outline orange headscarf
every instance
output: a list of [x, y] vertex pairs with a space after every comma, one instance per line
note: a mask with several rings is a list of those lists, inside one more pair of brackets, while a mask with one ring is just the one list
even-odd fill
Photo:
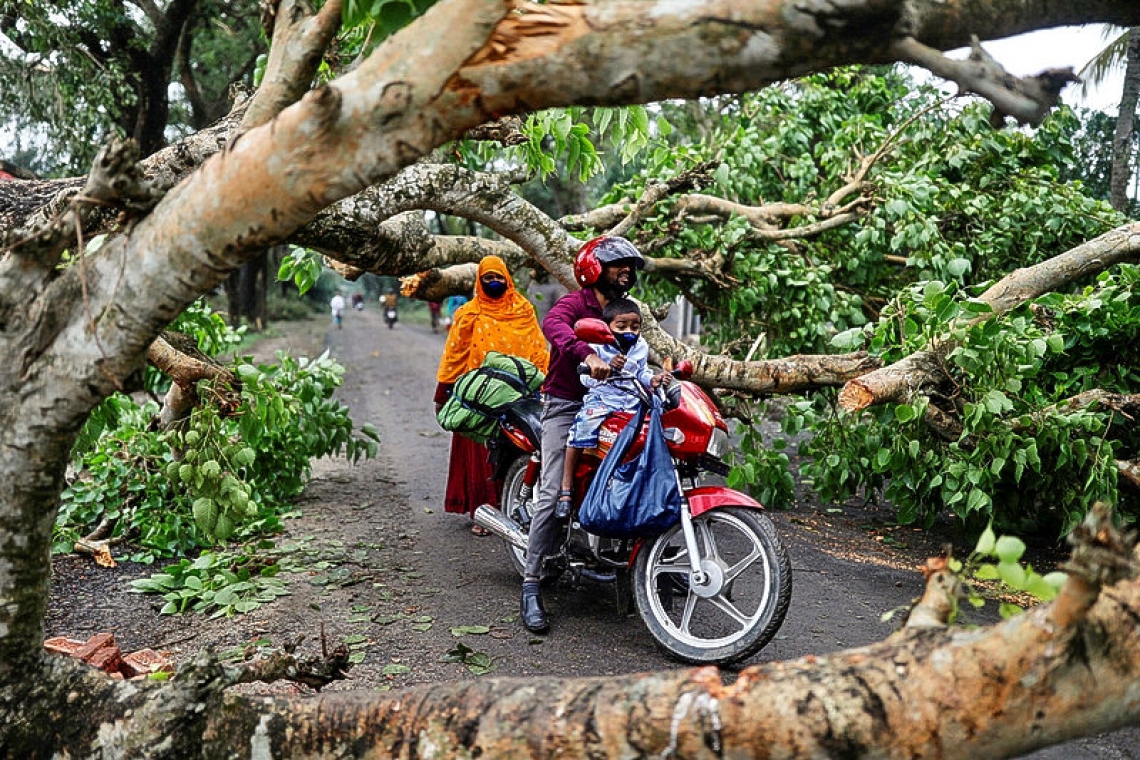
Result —
[[[497, 256], [489, 256], [482, 259], [478, 266], [474, 299], [463, 305], [455, 312], [437, 374], [437, 380], [442, 383], [453, 383], [460, 375], [481, 365], [487, 353], [494, 351], [527, 359], [546, 372], [549, 356], [547, 344], [539, 326], [533, 306], [516, 288], [505, 263]], [[507, 291], [498, 299], [489, 298], [483, 293], [481, 277], [492, 272], [506, 277]]]

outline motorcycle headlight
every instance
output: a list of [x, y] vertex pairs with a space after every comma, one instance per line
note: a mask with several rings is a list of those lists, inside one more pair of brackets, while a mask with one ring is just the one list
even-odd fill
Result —
[[729, 437], [726, 431], [719, 428], [714, 428], [711, 435], [706, 449], [706, 453], [711, 456], [720, 459], [729, 451]]

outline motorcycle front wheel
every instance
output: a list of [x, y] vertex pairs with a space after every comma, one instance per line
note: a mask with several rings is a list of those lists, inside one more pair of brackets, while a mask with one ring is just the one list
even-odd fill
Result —
[[690, 559], [680, 524], [644, 545], [637, 555], [633, 578], [635, 604], [656, 643], [673, 657], [686, 663], [726, 665], [748, 659], [766, 645], [782, 625], [791, 599], [791, 565], [771, 519], [759, 511], [742, 507], [723, 507], [706, 512], [693, 519], [699, 553], [699, 563], [708, 581], [699, 586], [690, 582]]

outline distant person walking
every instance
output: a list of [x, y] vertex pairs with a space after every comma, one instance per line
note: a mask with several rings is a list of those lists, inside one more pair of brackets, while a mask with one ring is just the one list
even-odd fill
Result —
[[430, 325], [433, 333], [437, 333], [440, 321], [441, 307], [441, 303], [437, 301], [429, 301], [428, 306], [430, 318]]
[[337, 329], [342, 329], [343, 316], [346, 306], [345, 300], [340, 290], [337, 290], [330, 301], [330, 308], [333, 320]]
[[449, 329], [453, 322], [455, 313], [459, 307], [466, 303], [469, 299], [465, 296], [461, 295], [454, 295], [449, 297], [445, 303], [445, 313], [443, 322], [445, 329]]
[[[545, 372], [549, 357], [546, 341], [539, 326], [532, 304], [516, 289], [505, 263], [498, 256], [488, 256], [479, 262], [474, 298], [456, 310], [437, 373], [437, 387], [433, 399], [437, 414], [448, 397], [455, 382], [461, 375], [480, 366], [488, 352], [495, 351], [529, 360]], [[485, 446], [458, 434], [453, 433], [444, 508], [446, 512], [472, 515], [477, 506], [485, 503], [498, 507], [500, 502], [501, 483], [495, 482]], [[489, 535], [487, 530], [474, 523], [470, 531], [477, 536]]]

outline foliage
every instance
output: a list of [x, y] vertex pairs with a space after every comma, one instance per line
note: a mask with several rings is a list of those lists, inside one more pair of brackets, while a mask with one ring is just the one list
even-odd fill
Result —
[[342, 22], [341, 55], [354, 58], [366, 56], [374, 47], [392, 34], [404, 27], [434, 4], [436, 0], [346, 0], [342, 9]]
[[[139, 593], [158, 593], [167, 601], [160, 611], [161, 614], [178, 614], [187, 612], [208, 613], [212, 618], [250, 612], [288, 593], [285, 583], [277, 577], [282, 568], [279, 564], [267, 562], [253, 547], [244, 547], [238, 552], [203, 552], [195, 560], [184, 559], [147, 578], [132, 581], [132, 590]], [[271, 544], [259, 548], [271, 548]]]
[[876, 325], [836, 337], [838, 347], [851, 348], [866, 337], [869, 350], [889, 362], [928, 346], [935, 336], [957, 342], [947, 361], [963, 429], [957, 440], [943, 441], [932, 434], [925, 420], [926, 401], [887, 407], [859, 415], [826, 413], [818, 399], [795, 405], [818, 434], [800, 450], [813, 459], [803, 469], [824, 499], [839, 500], [879, 489], [897, 508], [900, 522], [930, 521], [945, 508], [968, 525], [992, 524], [1018, 532], [1045, 530], [1067, 533], [1097, 500], [1104, 500], [1135, 520], [1137, 503], [1117, 488], [1116, 460], [1136, 457], [1140, 439], [1118, 412], [1100, 407], [1071, 409], [1060, 402], [1090, 390], [1129, 394], [1140, 381], [1137, 347], [1140, 336], [1140, 268], [1124, 266], [1103, 274], [1076, 294], [1051, 293], [1004, 315], [973, 324], [969, 318], [986, 314], [990, 309], [959, 286], [931, 281], [908, 289], [893, 302]]
[[[997, 536], [991, 525], [987, 525], [979, 536], [974, 549], [964, 561], [951, 557], [946, 564], [961, 584], [961, 595], [974, 608], [982, 608], [988, 599], [999, 599], [999, 613], [1006, 620], [1024, 611], [1023, 607], [1009, 599], [1011, 594], [1020, 594], [1039, 602], [1048, 602], [1055, 598], [1068, 577], [1065, 572], [1055, 571], [1043, 576], [1037, 573], [1030, 564], [1020, 562], [1027, 548], [1023, 540], [1013, 536]], [[952, 625], [959, 620], [958, 595], [952, 593], [950, 601], [954, 605], [947, 622]], [[886, 611], [881, 617], [884, 622], [907, 608], [901, 607]]]
[[787, 444], [785, 438], [775, 437], [766, 443], [758, 426], [743, 425], [738, 431], [738, 443], [739, 461], [735, 463], [726, 480], [728, 487], [749, 491], [763, 504], [773, 507], [779, 507], [792, 503], [795, 498], [795, 481], [790, 470], [790, 461], [786, 452]]
[[[230, 84], [249, 80], [255, 51], [264, 49], [256, 3], [203, 0], [193, 4], [185, 21], [167, 16], [164, 9], [149, 7], [143, 12], [139, 3], [104, 0], [78, 0], [66, 3], [21, 2], [1, 11], [4, 44], [0, 44], [0, 120], [7, 126], [4, 133], [16, 136], [16, 153], [27, 153], [41, 159], [32, 168], [43, 174], [83, 173], [89, 167], [104, 135], [112, 132], [129, 136], [148, 131], [161, 137], [166, 126], [174, 135], [203, 127], [228, 111]], [[155, 14], [166, 24], [182, 23], [183, 46], [147, 47], [144, 41], [156, 39]], [[195, 99], [187, 98], [183, 88], [166, 86], [174, 81], [194, 83]], [[184, 66], [175, 65], [175, 52], [191, 53]], [[164, 102], [147, 102], [157, 94]], [[51, 154], [54, 164], [42, 159]]]
[[[683, 294], [700, 309], [705, 347], [742, 359], [865, 348], [888, 363], [946, 336], [946, 322], [978, 311], [970, 296], [996, 277], [1066, 251], [1120, 223], [1121, 218], [1071, 178], [1080, 123], [1072, 111], [1063, 107], [1033, 132], [988, 127], [988, 104], [949, 102], [937, 89], [913, 83], [902, 70], [857, 67], [821, 74], [737, 98], [719, 98], [699, 114], [670, 115], [677, 130], [647, 151], [644, 171], [612, 189], [603, 202], [631, 197], [703, 160], [720, 162], [703, 192], [750, 206], [784, 202], [814, 208], [854, 176], [861, 158], [883, 152], [865, 175], [869, 196], [859, 220], [793, 240], [768, 240], [745, 218], [689, 218], [679, 225], [672, 200], [639, 225], [636, 239], [657, 255], [710, 262], [715, 276], [670, 284], [647, 279], [639, 294], [649, 302], [664, 302]], [[1038, 410], [1091, 381], [1084, 367], [1122, 366], [1082, 340], [1094, 323], [1072, 324], [1099, 298], [1090, 292], [1085, 300], [1060, 307], [1047, 298], [1038, 306], [1059, 310], [1065, 325], [1043, 326], [1029, 307], [954, 334], [963, 341], [949, 358], [957, 388], [947, 390], [965, 427], [960, 441], [937, 440], [925, 422], [922, 403], [852, 416], [837, 412], [834, 393], [821, 393], [792, 404], [783, 424], [787, 439], [812, 431], [801, 451], [811, 459], [802, 469], [825, 501], [880, 493], [898, 507], [901, 522], [928, 521], [945, 508], [978, 530], [991, 519], [1002, 528], [1065, 530], [1098, 498], [1116, 502], [1114, 458], [1134, 444], [1106, 410], [1041, 415]], [[788, 458], [778, 438], [767, 444], [757, 430], [741, 431], [739, 460], [728, 482], [749, 489], [773, 507], [794, 499]], [[1100, 387], [1127, 393], [1128, 380], [1121, 369]], [[810, 211], [787, 221], [790, 227], [809, 225], [824, 217]], [[1125, 284], [1102, 281], [1115, 299]], [[1112, 302], [1127, 312], [1130, 295]]]
[[[867, 176], [873, 195], [863, 220], [791, 242], [765, 240], [745, 219], [676, 221], [671, 202], [659, 204], [660, 213], [639, 228], [638, 239], [652, 242], [655, 256], [721, 258], [725, 264], [719, 279], [694, 281], [682, 287], [656, 284], [644, 291], [649, 300], [666, 300], [681, 292], [701, 309], [706, 344], [740, 357], [762, 336], [763, 357], [827, 350], [831, 335], [877, 317], [883, 303], [906, 283], [927, 279], [979, 282], [1058, 253], [1109, 228], [1120, 218], [1073, 186], [1058, 184], [1056, 167], [1068, 159], [1074, 115], [1066, 110], [1046, 122], [1035, 134], [989, 128], [987, 108], [971, 102], [952, 111], [935, 88], [914, 84], [900, 71], [853, 68], [816, 76], [719, 104], [717, 127], [705, 145], [686, 143], [682, 130], [675, 131], [675, 144], [652, 149], [645, 172], [608, 194], [605, 201], [638, 196], [649, 183], [663, 181], [701, 160], [721, 162], [706, 193], [748, 205], [782, 202], [814, 207], [849, 180], [861, 157], [888, 148]], [[792, 227], [820, 220], [810, 214], [789, 220]]]
[[323, 271], [323, 259], [317, 252], [297, 246], [289, 245], [289, 252], [282, 260], [277, 275], [279, 281], [292, 281], [302, 295], [311, 289], [318, 281]]
[[598, 144], [610, 145], [617, 153], [618, 162], [624, 166], [637, 158], [658, 135], [670, 134], [672, 126], [662, 117], [652, 120], [648, 109], [641, 105], [619, 108], [586, 108], [576, 107], [543, 111], [528, 115], [521, 130], [527, 141], [516, 147], [505, 148], [484, 142], [461, 140], [455, 147], [463, 162], [469, 168], [481, 168], [494, 163], [520, 166], [544, 179], [556, 171], [562, 176], [571, 176], [582, 182], [606, 170]]
[[375, 455], [377, 434], [370, 424], [361, 428], [362, 437], [356, 437], [346, 408], [331, 396], [343, 378], [343, 368], [325, 354], [313, 361], [278, 354], [278, 364], [255, 366], [244, 358], [235, 365], [241, 388], [231, 390], [203, 380], [197, 389], [201, 399], [227, 399], [225, 404], [208, 403], [197, 407], [179, 427], [168, 431], [151, 430], [151, 421], [158, 408], [150, 402], [140, 406], [126, 396], [112, 396], [99, 408], [73, 453], [78, 477], [65, 489], [55, 531], [55, 549], [62, 552], [102, 521], [114, 522], [114, 536], [128, 538], [138, 548], [131, 558], [140, 562], [184, 554], [227, 538], [276, 531], [292, 497], [300, 493], [311, 470], [310, 458], [341, 454], [353, 461]]
[[[1117, 117], [1097, 111], [1082, 111], [1080, 121], [1076, 123], [1070, 139], [1073, 151], [1073, 161], [1060, 167], [1060, 180], [1065, 181], [1079, 181], [1090, 196], [1110, 203], [1112, 163]], [[1140, 135], [1134, 130], [1128, 137], [1128, 155], [1135, 157], [1140, 149]], [[1129, 197], [1126, 213], [1131, 219], [1140, 215], [1140, 200]]]
[[[1028, 563], [1022, 564], [1020, 560], [1027, 547], [1021, 539], [1011, 536], [997, 537], [990, 525], [980, 535], [973, 551], [964, 563], [951, 559], [950, 569], [965, 581], [966, 598], [975, 607], [983, 606], [987, 595], [985, 589], [973, 581], [989, 582], [999, 581], [1004, 589], [1027, 594], [1039, 601], [1046, 602], [1055, 598], [1067, 578], [1066, 573], [1057, 571], [1041, 576]], [[1012, 602], [1002, 601], [999, 606], [1002, 617], [1008, 619], [1024, 611], [1022, 607]]]

